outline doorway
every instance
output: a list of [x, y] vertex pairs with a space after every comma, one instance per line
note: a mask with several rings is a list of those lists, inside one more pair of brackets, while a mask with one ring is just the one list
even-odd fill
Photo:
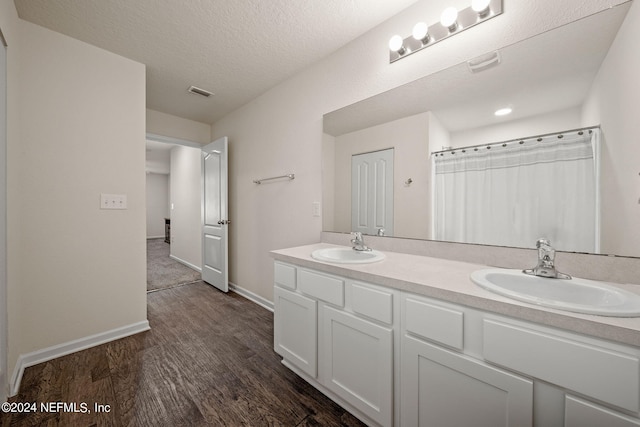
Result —
[[146, 161], [147, 257], [147, 292], [153, 292], [201, 280], [200, 229], [200, 173], [201, 145], [192, 142], [148, 134], [146, 145]]

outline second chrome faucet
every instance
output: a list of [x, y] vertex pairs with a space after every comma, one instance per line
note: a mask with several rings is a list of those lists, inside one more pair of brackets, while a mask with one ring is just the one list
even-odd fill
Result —
[[522, 270], [524, 273], [541, 277], [561, 279], [571, 279], [571, 276], [557, 271], [555, 267], [555, 250], [551, 245], [549, 240], [545, 239], [540, 239], [535, 243], [538, 250], [538, 263], [534, 268]]

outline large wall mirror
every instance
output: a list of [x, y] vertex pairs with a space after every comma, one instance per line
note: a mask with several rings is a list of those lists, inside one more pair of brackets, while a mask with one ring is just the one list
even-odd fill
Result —
[[[325, 115], [323, 142], [323, 230], [337, 232], [361, 231], [365, 233], [397, 237], [531, 248], [539, 236], [549, 238], [559, 250], [640, 257], [640, 147], [637, 126], [640, 103], [636, 33], [619, 29], [640, 26], [640, 14], [630, 1], [471, 60]], [[504, 170], [513, 172], [515, 159], [529, 158], [527, 165], [554, 163], [552, 169], [503, 175]], [[455, 185], [440, 183], [441, 177], [456, 171], [463, 159], [474, 174], [454, 179]], [[479, 217], [491, 217], [479, 226], [483, 233], [468, 232]], [[510, 106], [512, 114], [496, 117], [495, 111]], [[493, 156], [491, 167], [484, 158], [468, 161], [473, 155]], [[496, 194], [511, 191], [516, 195], [498, 200]], [[483, 213], [473, 210], [484, 203]], [[489, 168], [495, 176], [488, 180]]]

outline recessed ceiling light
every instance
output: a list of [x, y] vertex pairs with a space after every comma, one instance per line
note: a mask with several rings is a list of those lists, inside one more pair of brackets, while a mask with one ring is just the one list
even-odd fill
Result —
[[512, 112], [512, 108], [508, 107], [504, 108], [502, 108], [495, 111], [494, 115], [499, 116], [504, 116], [509, 114]]

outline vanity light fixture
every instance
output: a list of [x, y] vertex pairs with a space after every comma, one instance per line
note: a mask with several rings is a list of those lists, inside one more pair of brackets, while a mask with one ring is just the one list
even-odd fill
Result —
[[504, 107], [506, 108], [502, 108], [495, 111], [494, 115], [497, 116], [505, 116], [509, 114], [513, 111], [512, 108], [508, 107]]
[[427, 47], [503, 13], [503, 0], [468, 0], [472, 4], [468, 7], [459, 11], [453, 7], [446, 8], [443, 12], [439, 22], [429, 25], [424, 22], [418, 22], [414, 27], [411, 35], [405, 38], [395, 34], [389, 41], [390, 63], [394, 62]]

